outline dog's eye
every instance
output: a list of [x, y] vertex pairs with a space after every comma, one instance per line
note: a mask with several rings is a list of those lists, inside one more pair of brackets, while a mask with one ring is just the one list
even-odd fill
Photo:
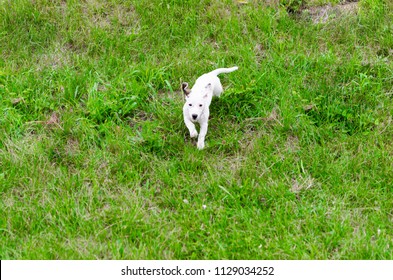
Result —
[[191, 106], [189, 107], [192, 107], [192, 104], [191, 103], [187, 105]]
[[200, 104], [199, 103], [199, 107], [202, 107], [204, 105]]

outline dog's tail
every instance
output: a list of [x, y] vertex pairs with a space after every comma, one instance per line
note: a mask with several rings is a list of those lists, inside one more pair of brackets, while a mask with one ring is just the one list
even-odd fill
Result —
[[210, 72], [210, 73], [214, 75], [218, 75], [224, 73], [228, 73], [238, 70], [238, 67], [236, 66], [229, 68], [219, 68]]

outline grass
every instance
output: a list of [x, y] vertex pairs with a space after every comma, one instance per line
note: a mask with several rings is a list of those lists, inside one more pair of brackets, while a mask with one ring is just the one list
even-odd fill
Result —
[[[240, 1], [192, 0], [185, 1], [119, 0], [98, 1], [0, 0], [0, 7], [0, 255], [1, 259], [392, 259], [393, 234], [392, 55], [393, 5], [388, 1], [360, 0], [356, 13], [333, 15], [324, 23], [313, 23], [311, 14], [301, 11], [308, 8], [339, 1], [301, 1], [302, 6], [294, 10], [288, 1]], [[192, 84], [199, 75], [215, 68], [238, 65], [240, 70], [221, 77], [226, 90], [220, 99], [213, 100], [205, 151], [198, 151], [182, 120], [182, 96], [179, 83], [186, 80]]]

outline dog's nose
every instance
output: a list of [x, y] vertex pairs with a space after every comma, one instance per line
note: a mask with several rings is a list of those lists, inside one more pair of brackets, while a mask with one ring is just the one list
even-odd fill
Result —
[[198, 115], [196, 114], [192, 114], [192, 117], [195, 121], [197, 119]]

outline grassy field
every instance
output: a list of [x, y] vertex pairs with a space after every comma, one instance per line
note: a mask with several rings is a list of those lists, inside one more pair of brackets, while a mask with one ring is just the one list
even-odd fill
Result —
[[[227, 1], [211, 0], [83, 0], [0, 0], [0, 259], [393, 259], [393, 6], [389, 0], [365, 0], [343, 6], [338, 1], [314, 0]], [[197, 150], [195, 141], [190, 139], [182, 118], [183, 97], [179, 85], [185, 80], [192, 85], [197, 77], [218, 67], [229, 67], [239, 65], [238, 71], [220, 76], [226, 92], [218, 99], [213, 99], [205, 150]]]

